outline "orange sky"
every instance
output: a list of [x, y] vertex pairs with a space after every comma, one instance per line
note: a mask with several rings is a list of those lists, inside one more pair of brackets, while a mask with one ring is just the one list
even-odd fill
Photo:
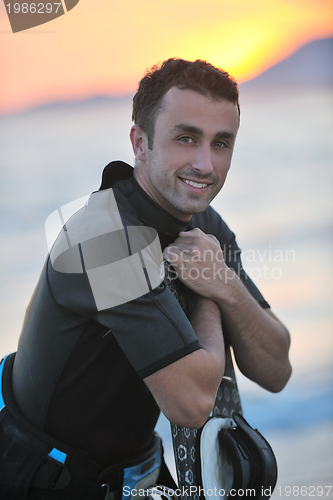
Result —
[[146, 67], [172, 56], [177, 56], [189, 59], [203, 58], [227, 70], [239, 81], [250, 79], [313, 39], [333, 36], [333, 0], [164, 0], [80, 0], [77, 6], [63, 16], [48, 23], [26, 31], [12, 33], [3, 2], [0, 3], [0, 62], [1, 68], [0, 97], [0, 112], [18, 111], [37, 105], [61, 100], [80, 99], [98, 94], [124, 94], [134, 90]]

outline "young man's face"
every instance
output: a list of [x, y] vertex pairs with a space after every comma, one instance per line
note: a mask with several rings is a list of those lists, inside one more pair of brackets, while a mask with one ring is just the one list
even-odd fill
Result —
[[238, 106], [227, 100], [216, 101], [191, 90], [181, 90], [173, 86], [163, 98], [162, 108], [156, 117], [152, 150], [148, 149], [147, 137], [137, 125], [133, 127], [131, 133], [132, 142], [141, 134], [142, 139], [136, 145], [141, 144], [138, 151], [134, 145], [137, 161], [134, 175], [141, 187], [161, 206], [180, 220], [189, 221], [192, 215], [203, 212], [223, 186], [229, 169], [239, 122]]

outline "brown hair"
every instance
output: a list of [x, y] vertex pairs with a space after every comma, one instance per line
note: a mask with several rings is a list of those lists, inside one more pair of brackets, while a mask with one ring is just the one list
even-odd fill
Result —
[[138, 125], [147, 134], [148, 140], [148, 147], [152, 150], [154, 131], [155, 119], [161, 107], [161, 103], [164, 96], [170, 88], [175, 86], [180, 89], [190, 89], [217, 100], [226, 99], [236, 104], [239, 111], [238, 90], [238, 86], [235, 80], [225, 71], [216, 67], [205, 61], [201, 60], [191, 61], [175, 58], [171, 58], [158, 65], [154, 66], [146, 72], [145, 76], [141, 80], [137, 91], [133, 98], [133, 107], [132, 118], [134, 123]]

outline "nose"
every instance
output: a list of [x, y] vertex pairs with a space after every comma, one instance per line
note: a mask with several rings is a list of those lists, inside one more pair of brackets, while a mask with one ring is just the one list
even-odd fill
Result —
[[193, 164], [194, 169], [198, 171], [202, 175], [207, 175], [213, 171], [213, 167], [212, 163], [211, 152], [210, 147], [204, 145], [197, 151], [197, 155], [194, 163]]

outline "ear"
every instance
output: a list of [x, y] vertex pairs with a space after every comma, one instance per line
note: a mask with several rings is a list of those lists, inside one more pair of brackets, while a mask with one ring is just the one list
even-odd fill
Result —
[[139, 126], [135, 124], [136, 125], [133, 125], [130, 131], [130, 138], [132, 145], [133, 151], [136, 159], [140, 161], [146, 161], [147, 136], [146, 135]]

